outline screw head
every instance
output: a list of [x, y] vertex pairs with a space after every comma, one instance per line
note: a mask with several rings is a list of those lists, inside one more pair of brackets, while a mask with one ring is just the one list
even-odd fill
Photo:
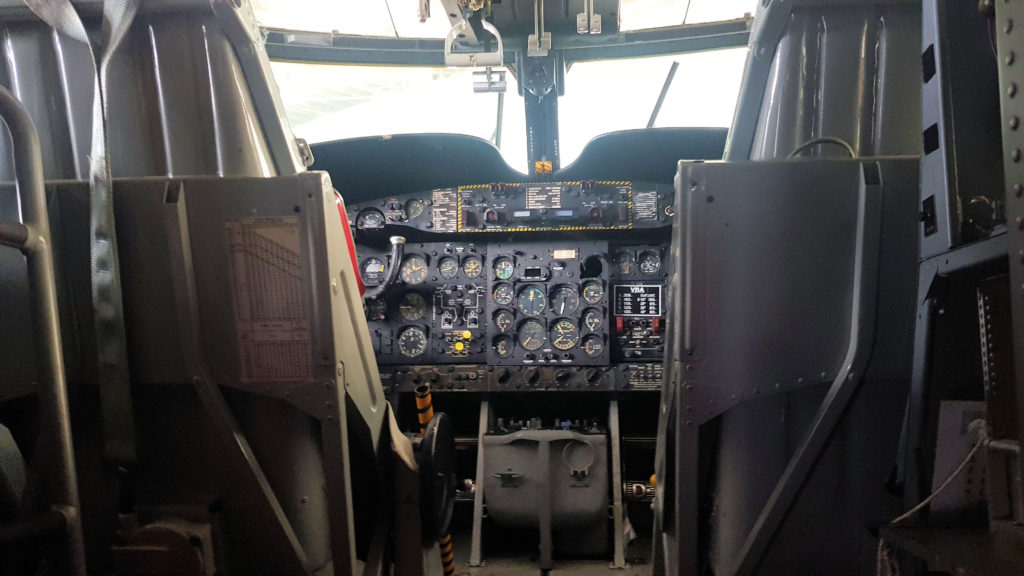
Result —
[[1015, 61], [1015, 53], [1012, 51], [1010, 51], [1005, 58], [1005, 61], [1006, 65], [1012, 65]]
[[1015, 83], [1011, 82], [1007, 87], [1007, 95], [1012, 98], [1016, 95], [1017, 91], [1017, 86]]
[[1019, 162], [1021, 158], [1021, 153], [1020, 149], [1015, 148], [1011, 153], [1011, 157], [1014, 162]]
[[1009, 127], [1013, 130], [1017, 130], [1019, 126], [1019, 118], [1016, 116], [1012, 116], [1009, 121]]
[[1014, 184], [1013, 189], [1016, 197], [1021, 198], [1024, 194], [1024, 184], [1018, 183]]

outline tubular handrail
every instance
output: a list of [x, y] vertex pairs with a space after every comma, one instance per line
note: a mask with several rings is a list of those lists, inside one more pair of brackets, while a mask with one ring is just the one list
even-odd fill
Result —
[[[0, 86], [0, 117], [7, 126], [11, 136], [16, 180], [22, 218], [22, 223], [0, 223], [0, 243], [18, 248], [26, 256], [33, 320], [33, 330], [39, 364], [38, 387], [39, 413], [39, 435], [33, 463], [38, 481], [42, 483], [38, 492], [64, 519], [66, 574], [85, 575], [84, 550], [76, 472], [74, 462], [67, 391], [58, 317], [52, 246], [44, 186], [44, 176], [38, 135], [28, 112], [10, 91]], [[39, 521], [30, 519], [5, 525], [4, 529], [17, 530], [21, 524]]]

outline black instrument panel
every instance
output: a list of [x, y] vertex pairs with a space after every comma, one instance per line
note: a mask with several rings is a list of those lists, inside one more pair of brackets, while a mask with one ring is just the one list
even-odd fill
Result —
[[[672, 194], [671, 188], [622, 182], [559, 182], [535, 184], [489, 184], [440, 189], [376, 200], [349, 207], [350, 224], [354, 227], [360, 273], [370, 292], [364, 304], [373, 344], [385, 382], [402, 389], [426, 381], [438, 389], [484, 391], [597, 390], [652, 390], [660, 386], [665, 312], [664, 305]], [[392, 265], [389, 238], [398, 234], [406, 238], [395, 281], [385, 290], [378, 289]]]
[[576, 182], [518, 183], [498, 183], [461, 186], [395, 196], [349, 206], [352, 223], [359, 230], [378, 230], [388, 226], [437, 233], [563, 232], [650, 229], [670, 225], [673, 194], [670, 186], [613, 181], [580, 181]]

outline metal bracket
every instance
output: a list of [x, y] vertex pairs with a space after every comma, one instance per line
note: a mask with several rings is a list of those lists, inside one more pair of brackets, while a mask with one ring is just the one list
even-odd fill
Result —
[[515, 471], [511, 468], [507, 468], [505, 471], [492, 474], [495, 477], [500, 479], [502, 487], [519, 487], [523, 474]]
[[313, 164], [315, 160], [310, 147], [306, 140], [301, 138], [296, 138], [296, 145], [301, 159], [304, 166], [308, 168]]
[[496, 70], [492, 67], [488, 66], [485, 70], [474, 71], [472, 75], [482, 77], [483, 81], [475, 81], [473, 87], [474, 93], [505, 93], [507, 86], [505, 69], [500, 69]]
[[544, 20], [544, 0], [534, 0], [534, 33], [529, 35], [527, 41], [527, 56], [531, 57], [546, 56], [551, 48], [551, 33], [545, 31]]
[[577, 34], [589, 34], [598, 35], [602, 33], [602, 15], [594, 12], [594, 0], [584, 0], [584, 12], [577, 13]]
[[463, 52], [453, 53], [452, 48], [456, 38], [470, 28], [467, 20], [463, 19], [453, 26], [446, 37], [444, 49], [445, 65], [450, 66], [470, 67], [485, 66], [502, 66], [504, 58], [503, 42], [498, 29], [492, 24], [485, 20], [481, 20], [482, 27], [494, 36], [497, 42], [497, 50], [493, 52]]

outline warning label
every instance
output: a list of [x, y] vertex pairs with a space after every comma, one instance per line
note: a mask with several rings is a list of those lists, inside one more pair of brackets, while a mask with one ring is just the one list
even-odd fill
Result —
[[561, 199], [562, 187], [559, 185], [539, 185], [528, 187], [526, 191], [525, 207], [530, 210], [549, 209], [557, 209], [562, 207]]
[[636, 199], [634, 203], [634, 209], [636, 220], [653, 220], [657, 218], [658, 212], [657, 192], [653, 190], [649, 191], [637, 191], [635, 195]]
[[302, 270], [298, 216], [277, 218], [252, 218], [230, 221], [226, 224], [233, 271], [236, 330], [239, 341], [241, 376], [243, 381], [256, 382], [306, 381], [312, 374], [312, 358], [310, 330]]

